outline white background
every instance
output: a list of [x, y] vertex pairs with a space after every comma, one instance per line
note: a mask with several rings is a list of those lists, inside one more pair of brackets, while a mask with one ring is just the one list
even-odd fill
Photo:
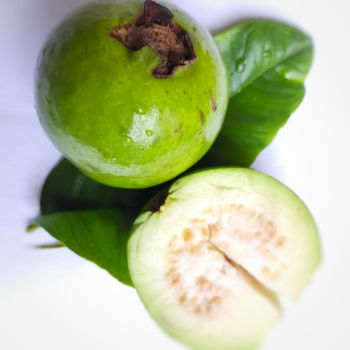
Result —
[[[49, 30], [68, 12], [85, 0], [5, 0], [1, 2], [0, 39], [0, 309], [0, 350], [62, 350], [129, 349], [179, 350], [184, 348], [162, 333], [144, 310], [134, 290], [120, 284], [105, 272], [65, 249], [42, 251], [32, 249], [32, 245], [52, 241], [44, 231], [29, 235], [24, 232], [29, 219], [38, 214], [38, 198], [40, 187], [47, 173], [59, 158], [59, 154], [45, 136], [39, 125], [33, 105], [33, 72], [38, 51]], [[255, 167], [277, 177], [297, 192], [311, 208], [321, 231], [324, 254], [324, 262], [300, 303], [290, 307], [284, 319], [265, 340], [262, 349], [267, 350], [346, 350], [350, 349], [350, 232], [349, 228], [350, 208], [350, 123], [349, 119], [350, 83], [350, 10], [349, 1], [273, 0], [256, 2], [220, 0], [173, 0], [188, 11], [211, 30], [216, 30], [235, 20], [252, 17], [271, 17], [287, 20], [300, 26], [313, 35], [316, 48], [314, 65], [307, 83], [307, 93], [304, 102], [272, 144], [257, 160]]]

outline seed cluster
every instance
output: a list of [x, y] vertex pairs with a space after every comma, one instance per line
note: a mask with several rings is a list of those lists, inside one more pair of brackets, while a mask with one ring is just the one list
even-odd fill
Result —
[[168, 243], [167, 255], [168, 263], [166, 273], [166, 278], [169, 283], [176, 291], [179, 305], [194, 314], [201, 315], [211, 315], [219, 310], [228, 294], [232, 295], [232, 284], [224, 282], [236, 275], [235, 266], [228, 261], [228, 256], [233, 262], [235, 257], [231, 256], [232, 245], [240, 247], [243, 251], [249, 249], [258, 259], [261, 266], [260, 273], [267, 279], [274, 280], [279, 278], [286, 266], [280, 257], [279, 251], [283, 249], [287, 243], [285, 237], [277, 232], [276, 224], [261, 213], [238, 204], [231, 204], [223, 207], [209, 208], [202, 211], [196, 218], [192, 219], [182, 231], [172, 236]]
[[250, 254], [258, 259], [261, 263], [260, 272], [264, 277], [270, 281], [274, 281], [279, 278], [287, 266], [283, 260], [281, 252], [286, 246], [287, 242], [285, 236], [278, 232], [276, 225], [273, 220], [268, 218], [262, 213], [248, 208], [242, 205], [232, 204], [223, 210], [221, 208], [216, 214], [219, 219], [218, 225], [220, 229], [213, 233], [211, 237], [213, 243], [226, 252], [230, 257], [230, 252], [233, 247], [243, 253], [249, 250]]
[[[171, 286], [175, 288], [180, 306], [185, 308], [193, 313], [198, 315], [209, 314], [217, 310], [225, 296], [225, 288], [217, 283], [218, 280], [222, 280], [225, 276], [226, 272], [229, 268], [228, 264], [219, 252], [213, 249], [209, 241], [209, 232], [204, 225], [199, 227], [200, 220], [195, 219], [191, 223], [191, 228], [185, 228], [180, 235], [174, 235], [169, 242], [167, 254], [168, 260], [168, 268], [166, 274], [167, 279]], [[208, 269], [208, 263], [213, 264]]]

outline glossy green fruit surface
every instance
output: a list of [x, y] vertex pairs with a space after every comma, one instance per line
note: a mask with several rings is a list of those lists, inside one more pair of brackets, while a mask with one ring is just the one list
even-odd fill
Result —
[[79, 9], [68, 17], [52, 32], [39, 57], [36, 78], [36, 104], [41, 123], [50, 138], [62, 153], [87, 175], [97, 181], [114, 187], [143, 188], [162, 183], [180, 174], [202, 157], [213, 143], [222, 125], [227, 103], [228, 88], [227, 75], [218, 50], [210, 34], [191, 18], [177, 8], [170, 6], [174, 22], [185, 30], [191, 39], [196, 57], [192, 64], [178, 68], [172, 76], [160, 80], [151, 73], [161, 58], [148, 46], [133, 52], [110, 35], [111, 28], [128, 23], [133, 23], [143, 12], [143, 2], [127, 1], [117, 3], [90, 4]]

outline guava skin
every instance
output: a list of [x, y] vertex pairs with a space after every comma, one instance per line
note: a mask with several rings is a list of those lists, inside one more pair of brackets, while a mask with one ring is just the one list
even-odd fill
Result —
[[226, 110], [228, 95], [228, 83], [227, 74], [217, 48], [210, 34], [191, 18], [177, 8], [167, 5], [174, 15], [174, 21], [186, 30], [192, 40], [197, 60], [191, 65], [178, 69], [172, 77], [157, 80], [151, 73], [161, 59], [148, 47], [132, 52], [108, 34], [112, 27], [132, 22], [142, 13], [143, 3], [136, 1], [119, 3], [90, 4], [79, 9], [62, 22], [51, 34], [39, 58], [36, 75], [36, 105], [41, 124], [58, 149], [86, 175], [97, 181], [114, 187], [133, 188], [145, 188], [170, 180], [190, 167], [204, 155], [213, 143], [221, 127]]

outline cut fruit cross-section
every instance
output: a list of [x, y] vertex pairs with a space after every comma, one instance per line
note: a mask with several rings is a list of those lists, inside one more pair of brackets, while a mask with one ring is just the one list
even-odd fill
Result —
[[[293, 192], [277, 181], [253, 170], [236, 168], [223, 168], [199, 171], [176, 181], [171, 187], [165, 201], [156, 200], [137, 218], [128, 247], [130, 272], [135, 286], [145, 306], [162, 328], [175, 338], [197, 350], [248, 350], [256, 348], [266, 333], [280, 317], [279, 296], [296, 299], [310, 279], [320, 261], [320, 246], [317, 229], [310, 213], [303, 203]], [[156, 211], [154, 203], [163, 202]]]

